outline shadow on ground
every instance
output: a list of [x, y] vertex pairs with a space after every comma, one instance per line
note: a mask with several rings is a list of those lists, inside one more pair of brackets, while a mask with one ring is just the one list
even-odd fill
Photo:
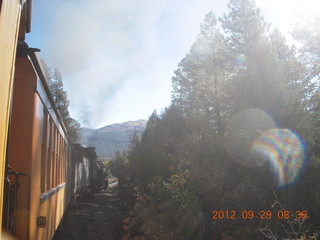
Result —
[[124, 233], [123, 228], [123, 221], [129, 214], [131, 202], [124, 189], [117, 186], [114, 186], [95, 194], [90, 195], [82, 199], [81, 202], [73, 204], [67, 211], [62, 222], [53, 239], [54, 240], [118, 240], [122, 239]]

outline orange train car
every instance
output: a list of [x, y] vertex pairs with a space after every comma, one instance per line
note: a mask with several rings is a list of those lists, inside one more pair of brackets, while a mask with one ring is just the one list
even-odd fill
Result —
[[25, 42], [19, 42], [17, 52], [13, 90], [12, 107], [10, 121], [5, 184], [5, 192], [3, 222], [3, 228], [19, 239], [52, 239], [62, 217], [70, 198], [69, 194], [70, 172], [71, 155], [72, 149], [65, 127], [52, 99], [43, 70], [35, 49], [29, 48]]
[[31, 30], [31, 0], [0, 0], [0, 115], [0, 213], [2, 228], [0, 239], [10, 239], [33, 240], [49, 240], [53, 238], [54, 234], [71, 199], [79, 193], [99, 189], [97, 157], [94, 148], [85, 148], [79, 145], [72, 145], [68, 138], [68, 134], [50, 93], [47, 80], [39, 58], [37, 54], [38, 49], [31, 48], [24, 42], [26, 33]]
[[[31, 0], [0, 0], [0, 206], [2, 206], [4, 197], [3, 193], [4, 191], [4, 184], [6, 160], [9, 119], [11, 106], [13, 80], [14, 74], [14, 69], [16, 52], [16, 48], [18, 40], [24, 40], [26, 32], [30, 32], [31, 26]], [[0, 208], [0, 219], [2, 216], [3, 208]]]
[[0, 78], [1, 82], [0, 95], [0, 190], [0, 214], [2, 227], [1, 238], [5, 238], [3, 232], [9, 232], [16, 239], [52, 239], [54, 233], [60, 222], [62, 216], [69, 200], [68, 190], [70, 179], [70, 172], [71, 146], [68, 140], [67, 134], [58, 112], [55, 108], [35, 49], [29, 48], [25, 43], [25, 34], [31, 31], [31, 0], [0, 0]]
[[12, 104], [8, 142], [7, 161], [5, 184], [3, 224], [4, 229], [18, 239], [47, 240], [52, 239], [60, 223], [64, 213], [71, 199], [99, 189], [99, 168], [95, 148], [86, 148], [78, 144], [71, 144], [68, 138], [68, 134], [48, 88], [48, 82], [46, 78], [37, 53], [38, 49], [29, 48], [25, 42], [21, 40], [18, 44], [15, 69]]
[[30, 48], [23, 40], [18, 42], [15, 71], [8, 141], [7, 160], [4, 201], [3, 228], [17, 239], [30, 240], [47, 240], [52, 239], [60, 223], [64, 213], [71, 199], [99, 189], [99, 169], [95, 148], [86, 148], [78, 144], [71, 144], [68, 138], [68, 134], [50, 93], [47, 80], [39, 58], [37, 54], [38, 49]]
[[[68, 174], [68, 161], [71, 157], [71, 146], [58, 113], [54, 108], [50, 96], [35, 49], [28, 48], [24, 42], [25, 34], [31, 30], [31, 0], [0, 0], [0, 78], [1, 82], [0, 95], [0, 180], [0, 207], [0, 215], [2, 219], [2, 229], [13, 234], [15, 239], [51, 239], [61, 219], [68, 200], [67, 190]], [[2, 230], [1, 239], [5, 236]]]

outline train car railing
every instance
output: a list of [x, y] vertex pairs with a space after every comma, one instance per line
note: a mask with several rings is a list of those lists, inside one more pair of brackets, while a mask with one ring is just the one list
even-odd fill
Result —
[[[16, 221], [17, 217], [16, 215], [18, 207], [18, 200], [20, 184], [19, 181], [20, 178], [23, 177], [27, 178], [27, 215], [28, 213], [27, 220], [27, 235], [29, 240], [29, 228], [30, 222], [29, 224], [30, 204], [31, 179], [30, 174], [13, 171], [9, 168], [10, 169], [6, 172], [7, 176], [5, 179], [5, 185], [6, 199], [4, 199], [4, 205], [7, 210], [4, 214], [3, 222], [3, 226], [7, 232], [12, 233], [10, 234], [16, 235], [17, 227]], [[14, 176], [14, 180], [12, 183], [10, 180], [9, 175]]]
[[5, 210], [3, 213], [3, 224], [2, 226], [6, 231], [11, 232], [13, 231], [11, 227], [10, 226], [10, 219], [12, 219], [12, 214], [13, 214], [10, 207], [14, 205], [14, 203], [11, 203], [11, 196], [14, 195], [8, 192], [11, 191], [11, 187], [10, 189], [11, 184], [10, 179], [6, 177], [4, 180], [4, 195], [5, 197], [3, 201], [3, 209]]

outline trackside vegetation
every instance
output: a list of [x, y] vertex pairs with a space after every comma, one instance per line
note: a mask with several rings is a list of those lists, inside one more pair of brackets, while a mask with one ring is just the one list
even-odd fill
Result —
[[129, 184], [136, 201], [130, 217], [125, 220], [126, 239], [142, 240], [179, 239], [227, 240], [232, 239], [316, 239], [320, 231], [320, 183], [319, 179], [320, 165], [320, 97], [319, 93], [320, 59], [320, 28], [316, 21], [293, 30], [293, 35], [299, 47], [288, 44], [282, 33], [266, 22], [252, 0], [229, 0], [229, 11], [218, 20], [212, 11], [205, 16], [198, 35], [190, 50], [179, 64], [172, 79], [172, 103], [161, 113], [154, 112], [150, 117], [144, 132], [133, 136], [127, 151], [117, 153], [108, 166], [121, 184]]

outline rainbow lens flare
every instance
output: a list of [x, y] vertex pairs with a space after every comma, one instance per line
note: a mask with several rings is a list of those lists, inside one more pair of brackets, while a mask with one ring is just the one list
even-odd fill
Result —
[[302, 140], [297, 134], [290, 130], [286, 129], [273, 129], [262, 133], [253, 143], [251, 147], [251, 152], [259, 155], [263, 158], [269, 163], [273, 170], [277, 178], [279, 187], [291, 184], [296, 180], [304, 164], [306, 156], [305, 155], [305, 149], [304, 144]]

